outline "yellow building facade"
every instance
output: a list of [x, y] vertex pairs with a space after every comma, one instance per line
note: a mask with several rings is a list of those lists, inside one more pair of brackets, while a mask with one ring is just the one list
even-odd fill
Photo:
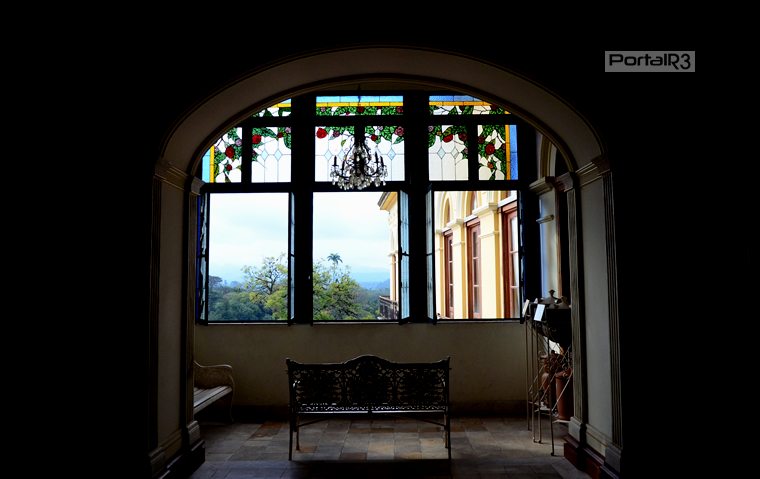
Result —
[[[518, 318], [520, 301], [519, 237], [516, 191], [438, 191], [434, 193], [434, 245], [436, 314], [439, 319], [477, 319]], [[397, 195], [394, 191], [383, 194], [378, 204], [380, 208], [389, 212], [390, 247], [389, 252], [391, 275], [390, 303], [398, 304], [398, 247], [397, 234], [398, 230]]]

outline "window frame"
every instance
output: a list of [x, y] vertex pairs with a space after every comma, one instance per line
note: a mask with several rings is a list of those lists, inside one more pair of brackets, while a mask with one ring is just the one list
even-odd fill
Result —
[[[357, 92], [330, 91], [294, 96], [291, 101], [291, 112], [289, 116], [254, 117], [250, 115], [267, 106], [251, 108], [243, 120], [231, 126], [242, 128], [242, 138], [250, 138], [253, 127], [290, 127], [292, 132], [291, 161], [291, 177], [289, 182], [255, 183], [251, 181], [251, 143], [244, 142], [240, 183], [203, 183], [199, 194], [208, 198], [208, 193], [289, 192], [288, 283], [288, 324], [314, 324], [311, 301], [298, 301], [299, 297], [313, 298], [310, 268], [298, 268], [299, 264], [313, 265], [313, 226], [312, 209], [314, 193], [341, 191], [329, 181], [319, 182], [315, 181], [315, 149], [314, 132], [317, 127], [352, 125], [359, 127], [391, 124], [404, 127], [404, 180], [388, 181], [379, 187], [371, 186], [362, 191], [395, 191], [398, 195], [398, 249], [396, 287], [399, 305], [398, 323], [436, 322], [435, 306], [435, 264], [431, 264], [432, 256], [430, 241], [434, 234], [431, 221], [433, 192], [450, 190], [471, 191], [494, 190], [514, 190], [520, 193], [528, 190], [531, 167], [522, 172], [534, 156], [530, 148], [518, 148], [530, 144], [535, 129], [514, 114], [482, 115], [432, 115], [429, 111], [428, 97], [440, 93], [435, 91], [386, 91], [362, 92], [361, 95], [403, 95], [403, 115], [320, 116], [316, 114], [316, 97], [324, 95], [356, 95]], [[518, 150], [520, 154], [518, 179], [502, 180], [480, 180], [478, 174], [479, 165], [476, 130], [480, 124], [517, 125]], [[430, 180], [428, 174], [429, 161], [426, 130], [430, 124], [463, 124], [468, 130], [468, 173], [468, 180]], [[196, 282], [196, 290], [205, 289], [205, 319], [196, 313], [196, 322], [208, 324], [208, 287]], [[280, 320], [250, 322], [244, 321], [225, 322], [235, 324], [286, 324]], [[361, 320], [362, 323], [393, 323], [393, 320]], [[407, 197], [407, 210], [402, 212], [401, 197]], [[513, 320], [517, 318], [478, 318], [482, 320]], [[446, 318], [448, 322], [464, 322], [460, 319]], [[213, 260], [206, 255], [206, 269]], [[406, 233], [401, 218], [407, 217]], [[200, 268], [200, 255], [196, 251], [196, 261]], [[521, 217], [517, 220], [521, 228], [525, 227]], [[212, 235], [206, 227], [206, 241]], [[204, 273], [208, 283], [208, 268]], [[196, 304], [202, 299], [196, 294]], [[277, 103], [275, 98], [266, 105]], [[201, 175], [201, 164], [196, 174]], [[355, 322], [341, 320], [329, 322]], [[210, 212], [204, 220], [208, 223]]]
[[[482, 266], [481, 262], [482, 258], [482, 249], [480, 235], [480, 220], [476, 218], [471, 220], [466, 223], [465, 228], [467, 236], [467, 290], [468, 318], [462, 318], [478, 320], [482, 317]], [[477, 256], [473, 253], [477, 244]], [[479, 311], [475, 311], [476, 302], [479, 307]], [[477, 233], [477, 241], [472, 240]]]
[[[520, 259], [519, 236], [519, 230], [517, 231], [518, 244], [516, 250], [512, 250], [512, 240], [514, 232], [512, 230], [511, 219], [517, 219], [519, 228], [519, 220], [518, 216], [517, 199], [501, 207], [500, 211], [502, 231], [502, 266], [507, 273], [501, 276], [507, 280], [504, 283], [504, 317], [512, 312], [513, 308], [519, 308], [520, 305], [520, 277], [514, 278], [514, 255], [517, 255], [518, 268]], [[517, 304], [512, 304], [512, 289], [518, 289]]]
[[453, 294], [454, 296], [453, 265], [454, 261], [453, 254], [453, 231], [449, 229], [443, 232], [444, 252], [444, 279], [445, 283], [444, 288], [444, 306], [446, 314], [445, 319], [454, 319], [454, 310], [455, 304]]

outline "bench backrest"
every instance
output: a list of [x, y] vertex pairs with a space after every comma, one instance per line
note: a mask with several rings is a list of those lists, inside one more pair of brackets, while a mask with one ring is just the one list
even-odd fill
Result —
[[342, 363], [299, 363], [287, 358], [291, 408], [300, 409], [330, 407], [431, 410], [447, 410], [449, 402], [449, 370], [450, 358], [431, 363], [396, 363], [374, 356], [369, 355], [357, 357]]

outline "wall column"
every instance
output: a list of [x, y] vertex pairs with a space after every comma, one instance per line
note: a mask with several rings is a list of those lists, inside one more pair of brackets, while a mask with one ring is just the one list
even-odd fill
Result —
[[621, 465], [623, 442], [621, 360], [620, 327], [619, 317], [615, 224], [613, 182], [609, 164], [605, 157], [600, 157], [593, 162], [602, 178], [604, 190], [605, 236], [607, 260], [607, 276], [609, 311], [609, 330], [610, 352], [612, 420], [612, 442], [606, 446], [604, 469], [613, 469], [607, 472], [611, 475], [621, 471]]
[[576, 441], [578, 448], [586, 445], [586, 412], [587, 406], [586, 399], [585, 340], [586, 336], [583, 323], [583, 307], [582, 303], [583, 291], [581, 220], [580, 198], [577, 186], [577, 179], [574, 174], [567, 173], [556, 178], [555, 183], [557, 194], [566, 193], [568, 212], [569, 257], [570, 271], [570, 294], [572, 333], [573, 387], [574, 413], [569, 425], [570, 436]]

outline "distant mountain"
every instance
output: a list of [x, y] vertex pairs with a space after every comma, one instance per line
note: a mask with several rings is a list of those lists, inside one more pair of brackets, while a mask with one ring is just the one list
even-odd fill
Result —
[[368, 290], [390, 290], [390, 279], [382, 281], [359, 281], [360, 286]]

